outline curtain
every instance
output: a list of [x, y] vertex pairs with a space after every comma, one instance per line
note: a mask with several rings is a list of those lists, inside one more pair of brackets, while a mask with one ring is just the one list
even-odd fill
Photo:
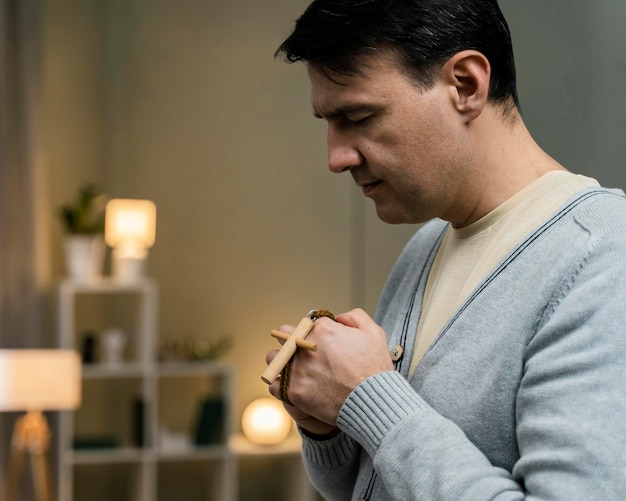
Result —
[[0, 348], [39, 347], [51, 342], [52, 338], [48, 333], [44, 336], [41, 328], [46, 315], [45, 298], [49, 275], [46, 217], [42, 217], [40, 208], [46, 205], [42, 164], [37, 131], [39, 106], [38, 77], [38, 2], [34, 0], [0, 0]]
[[[20, 348], [45, 347], [53, 341], [52, 333], [44, 332], [42, 326], [48, 323], [47, 292], [49, 279], [47, 221], [40, 208], [46, 204], [38, 127], [39, 83], [38, 73], [39, 33], [38, 24], [40, 0], [0, 0], [0, 348]], [[16, 413], [0, 414], [0, 472], [3, 486], [10, 443], [10, 437]], [[31, 499], [32, 493], [25, 489], [21, 495]]]

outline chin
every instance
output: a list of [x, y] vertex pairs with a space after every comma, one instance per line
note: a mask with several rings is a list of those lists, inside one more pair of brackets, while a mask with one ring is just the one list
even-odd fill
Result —
[[382, 221], [388, 224], [401, 224], [411, 222], [406, 220], [406, 218], [396, 212], [392, 211], [386, 211], [378, 207], [377, 206], [376, 210], [378, 218]]
[[397, 209], [380, 207], [377, 204], [376, 209], [377, 215], [380, 220], [388, 224], [396, 225], [403, 224], [420, 224], [425, 222], [431, 218], [421, 217], [414, 214], [407, 213]]

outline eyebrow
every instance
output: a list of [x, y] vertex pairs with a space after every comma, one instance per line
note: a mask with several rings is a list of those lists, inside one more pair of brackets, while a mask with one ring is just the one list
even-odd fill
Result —
[[329, 119], [346, 116], [350, 114], [366, 112], [376, 112], [380, 111], [381, 107], [377, 105], [373, 104], [363, 103], [359, 103], [355, 104], [347, 104], [339, 107], [323, 115], [318, 112], [313, 112], [314, 117], [320, 119]]

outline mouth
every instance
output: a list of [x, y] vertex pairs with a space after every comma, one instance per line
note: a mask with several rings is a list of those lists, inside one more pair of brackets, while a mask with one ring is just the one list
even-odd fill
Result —
[[382, 182], [383, 181], [375, 181], [371, 182], [357, 183], [357, 185], [361, 188], [363, 195], [367, 197], [372, 195], [373, 193], [376, 189]]

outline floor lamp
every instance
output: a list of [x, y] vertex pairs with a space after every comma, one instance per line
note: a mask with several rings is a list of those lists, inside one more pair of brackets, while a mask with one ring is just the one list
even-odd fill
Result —
[[30, 456], [35, 495], [38, 501], [50, 501], [49, 467], [47, 457], [50, 441], [50, 430], [42, 411], [51, 411], [75, 409], [80, 405], [81, 369], [80, 357], [77, 352], [72, 350], [0, 350], [0, 411], [27, 411], [16, 420], [11, 442], [11, 452], [5, 488], [5, 501], [17, 501], [19, 482], [23, 464], [24, 456]]

